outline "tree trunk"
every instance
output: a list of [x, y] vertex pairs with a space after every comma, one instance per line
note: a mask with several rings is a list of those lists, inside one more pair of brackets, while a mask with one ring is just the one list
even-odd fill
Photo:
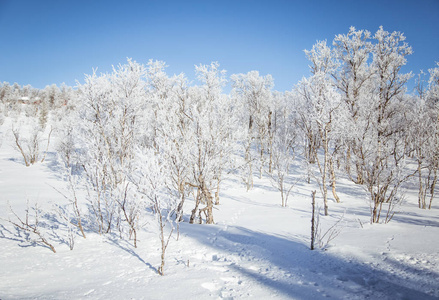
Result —
[[264, 149], [263, 140], [261, 136], [260, 141], [260, 162], [259, 175], [259, 179], [262, 179], [263, 170], [264, 162]]
[[423, 208], [424, 209], [426, 208], [425, 197], [423, 185], [422, 178], [422, 171], [421, 164], [422, 164], [420, 160], [418, 160], [418, 173], [419, 183], [418, 200], [418, 204], [419, 208]]
[[430, 192], [431, 190], [431, 194], [429, 206], [428, 208], [431, 209], [432, 203], [434, 196], [434, 192], [436, 183], [438, 179], [437, 169], [436, 169], [432, 172], [434, 172], [433, 180], [432, 182]]
[[322, 179], [323, 196], [324, 200], [324, 212], [325, 216], [328, 216], [328, 211], [327, 194], [327, 190], [326, 179], [327, 175], [328, 155], [328, 132], [326, 128], [324, 130], [324, 142], [323, 140], [324, 146], [324, 161]]
[[183, 219], [183, 207], [185, 200], [185, 192], [184, 194], [185, 186], [185, 182], [178, 180], [180, 181], [179, 186], [180, 201], [177, 207], [176, 217], [176, 221], [180, 223]]
[[286, 207], [285, 199], [284, 190], [283, 184], [284, 180], [283, 176], [280, 175], [279, 178], [279, 185], [281, 194], [282, 206], [282, 207]]
[[356, 184], [364, 184], [363, 170], [362, 169], [360, 164], [358, 162], [356, 165], [356, 169], [357, 175]]
[[251, 141], [248, 141], [249, 143], [246, 148], [245, 159], [248, 167], [247, 171], [248, 171], [246, 183], [247, 191], [248, 191], [253, 188], [253, 169], [251, 155], [250, 151], [251, 145]]
[[330, 178], [333, 196], [337, 203], [340, 203], [340, 200], [336, 192], [336, 179], [333, 160], [332, 157], [329, 161], [330, 174]]
[[166, 246], [164, 234], [164, 228], [162, 216], [159, 212], [159, 219], [160, 225], [159, 223], [160, 229], [161, 248], [161, 264], [158, 269], [158, 272], [162, 277], [164, 274], [165, 256]]
[[351, 173], [351, 148], [349, 144], [347, 151], [346, 152], [346, 162], [345, 169], [347, 174], [349, 178], [352, 178]]
[[196, 214], [198, 210], [198, 207], [201, 201], [201, 195], [200, 190], [201, 189], [197, 188], [197, 194], [196, 199], [195, 208], [192, 210], [190, 219], [189, 223], [193, 225], [196, 217]]
[[219, 196], [220, 188], [221, 176], [221, 172], [219, 175], [218, 173], [217, 184], [215, 195], [215, 205], [219, 205], [220, 204], [220, 200]]
[[377, 201], [376, 196], [371, 193], [371, 196], [373, 200], [372, 200], [374, 204], [374, 205], [371, 218], [371, 223], [376, 223], [378, 211], [378, 205]]
[[312, 194], [312, 210], [311, 227], [311, 247], [310, 245], [311, 250], [314, 250], [315, 236], [315, 197], [316, 191], [313, 191]]
[[203, 194], [206, 201], [207, 206], [203, 209], [206, 215], [206, 223], [209, 224], [214, 224], [213, 213], [213, 199], [210, 193], [204, 185], [203, 188]]
[[[270, 111], [268, 115], [268, 135], [269, 139], [268, 144], [269, 160], [269, 174], [272, 174], [273, 156], [272, 157], [273, 143], [273, 134], [275, 130], [273, 130], [272, 125], [272, 112]], [[275, 115], [275, 120], [276, 118], [276, 113]]]

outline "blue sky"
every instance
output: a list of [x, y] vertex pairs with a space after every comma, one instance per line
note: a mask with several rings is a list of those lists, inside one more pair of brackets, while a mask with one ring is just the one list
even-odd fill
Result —
[[90, 74], [96, 66], [99, 72], [111, 71], [111, 66], [126, 62], [127, 56], [144, 64], [150, 59], [164, 60], [169, 66], [168, 74], [184, 72], [190, 79], [194, 78], [194, 65], [218, 61], [228, 75], [257, 70], [263, 75], [270, 74], [275, 78], [275, 89], [280, 91], [289, 90], [304, 76], [309, 76], [308, 62], [302, 50], [310, 49], [317, 40], [332, 40], [336, 34], [348, 32], [350, 26], [375, 32], [381, 24], [386, 31], [403, 31], [415, 53], [408, 58], [407, 71], [418, 72], [433, 67], [439, 59], [439, 0], [393, 0], [293, 1], [270, 0], [266, 1], [249, 0], [159, 1], [43, 1], [0, 0], [0, 27], [2, 31], [0, 45], [0, 80], [43, 88], [47, 85], [64, 83], [74, 86], [77, 80], [83, 82], [84, 74]]

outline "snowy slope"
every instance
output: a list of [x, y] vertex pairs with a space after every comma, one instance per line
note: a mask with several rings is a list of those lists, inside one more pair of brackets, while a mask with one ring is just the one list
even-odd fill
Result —
[[[224, 182], [220, 205], [214, 211], [215, 225], [191, 225], [186, 222], [181, 224], [179, 240], [172, 239], [168, 249], [164, 277], [158, 276], [156, 269], [160, 262], [159, 242], [154, 227], [147, 224], [140, 234], [138, 248], [114, 235], [100, 236], [88, 231], [86, 239], [76, 236], [74, 251], [70, 250], [66, 241], [66, 228], [52, 220], [45, 221], [58, 228], [47, 233], [58, 253], [53, 253], [46, 247], [29, 243], [8, 222], [0, 221], [0, 299], [238, 299], [439, 299], [439, 199], [435, 199], [433, 210], [421, 210], [416, 207], [416, 191], [410, 190], [406, 202], [399, 208], [399, 212], [389, 224], [369, 224], [369, 207], [364, 189], [343, 179], [338, 184], [341, 203], [330, 202], [330, 217], [320, 217], [322, 227], [328, 228], [344, 214], [343, 220], [339, 223], [340, 233], [325, 250], [309, 251], [310, 236], [311, 192], [316, 186], [300, 182], [294, 188], [287, 208], [282, 208], [280, 196], [267, 179], [256, 180], [254, 189], [247, 193], [238, 178], [231, 177]], [[0, 218], [13, 217], [9, 211], [8, 202], [19, 215], [23, 217], [27, 199], [32, 204], [36, 202], [47, 212], [52, 212], [54, 203], [63, 204], [64, 198], [57, 190], [65, 190], [66, 185], [58, 175], [54, 153], [50, 153], [45, 162], [25, 168], [19, 153], [13, 149], [3, 125], [3, 142], [0, 149]], [[187, 201], [186, 213], [190, 212], [193, 202]]]

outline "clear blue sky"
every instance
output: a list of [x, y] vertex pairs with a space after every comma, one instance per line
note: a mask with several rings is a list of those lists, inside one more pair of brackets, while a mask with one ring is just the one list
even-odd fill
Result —
[[230, 74], [258, 70], [262, 75], [271, 74], [275, 80], [275, 89], [280, 91], [289, 90], [304, 76], [309, 76], [308, 62], [302, 50], [310, 49], [317, 40], [332, 40], [336, 34], [348, 32], [350, 26], [375, 32], [381, 24], [388, 31], [400, 31], [405, 33], [408, 42], [413, 48], [414, 54], [409, 57], [406, 71], [413, 70], [416, 74], [421, 69], [426, 71], [439, 61], [439, 0], [395, 0], [293, 1], [269, 0], [265, 1], [217, 0], [192, 1], [188, 0], [170, 1], [106, 1], [94, 0], [88, 1], [0, 0], [0, 80], [43, 88], [47, 85], [64, 83], [74, 86], [76, 81], [83, 82], [84, 74], [90, 74], [96, 66], [100, 72], [110, 71], [112, 65], [126, 62], [127, 56], [144, 64], [150, 59], [164, 60], [169, 66], [168, 74], [184, 72], [193, 80], [195, 64], [207, 64], [215, 60]]

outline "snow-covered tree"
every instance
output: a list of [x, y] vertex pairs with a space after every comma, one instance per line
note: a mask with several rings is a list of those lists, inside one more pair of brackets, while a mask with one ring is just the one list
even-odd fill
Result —
[[[196, 189], [195, 207], [192, 211], [190, 221], [192, 224], [195, 220], [197, 211], [201, 222], [203, 212], [206, 218], [206, 223], [211, 224], [214, 222], [213, 215], [213, 210], [214, 200], [212, 196], [212, 190], [220, 184], [224, 165], [229, 156], [230, 146], [230, 142], [232, 138], [232, 127], [233, 113], [230, 98], [222, 93], [222, 89], [226, 81], [225, 76], [225, 71], [219, 69], [219, 64], [215, 62], [210, 65], [204, 65], [196, 66], [197, 79], [202, 82], [202, 86], [191, 87], [188, 91], [191, 105], [189, 118], [190, 118], [190, 128], [192, 139], [192, 145], [189, 157], [190, 161], [189, 180], [188, 184]], [[199, 209], [199, 204], [205, 204], [205, 208]]]
[[169, 193], [168, 189], [170, 177], [169, 176], [168, 164], [162, 159], [161, 155], [156, 153], [154, 149], [143, 149], [136, 152], [138, 164], [133, 174], [132, 179], [137, 188], [137, 192], [146, 198], [146, 202], [144, 208], [150, 210], [153, 214], [156, 221], [161, 248], [161, 263], [157, 270], [160, 275], [164, 275], [165, 257], [167, 247], [172, 236], [176, 229], [177, 223], [179, 218], [174, 218], [171, 216], [177, 212], [178, 202], [179, 198], [174, 195]]
[[283, 207], [287, 206], [289, 195], [296, 182], [290, 177], [296, 155], [298, 140], [298, 133], [294, 123], [294, 116], [295, 118], [293, 103], [290, 98], [291, 97], [290, 93], [283, 94], [274, 92], [273, 97], [273, 108], [274, 106], [272, 133], [272, 143], [270, 152], [272, 169], [267, 171], [274, 187], [278, 189], [281, 195], [281, 202]]
[[126, 65], [120, 65], [110, 74], [104, 74], [97, 76], [95, 72], [91, 75], [87, 76], [83, 85], [79, 85], [80, 94], [79, 131], [80, 145], [82, 149], [80, 161], [87, 179], [88, 199], [92, 208], [95, 224], [99, 233], [108, 233], [116, 226], [119, 230], [124, 235], [124, 228], [121, 224], [128, 225], [128, 236], [133, 239], [136, 246], [136, 231], [139, 209], [139, 205], [136, 198], [131, 196], [133, 189], [128, 177], [133, 167], [134, 151], [139, 130], [137, 121], [140, 107], [145, 96], [145, 70], [143, 66], [129, 59]]
[[[259, 175], [262, 176], [263, 168], [265, 164], [265, 153], [270, 153], [272, 142], [272, 97], [273, 79], [270, 75], [260, 76], [258, 71], [252, 71], [245, 74], [235, 74], [231, 76], [233, 89], [232, 94], [239, 106], [239, 112], [242, 125], [243, 143], [245, 154], [245, 173], [244, 180], [247, 186], [247, 191], [253, 187], [253, 167], [257, 157], [259, 157]], [[254, 146], [257, 150], [256, 156], [251, 153]], [[271, 157], [268, 164], [271, 169]]]
[[[349, 112], [346, 122], [346, 128], [350, 128], [350, 133], [347, 140], [339, 146], [345, 147], [345, 168], [351, 179], [357, 183], [363, 183], [363, 170], [355, 157], [361, 157], [362, 149], [364, 142], [363, 127], [364, 122], [363, 118], [368, 116], [362, 112], [368, 109], [368, 102], [371, 96], [371, 81], [374, 74], [370, 65], [371, 54], [373, 46], [370, 40], [371, 35], [369, 31], [363, 30], [357, 30], [352, 26], [347, 34], [340, 34], [335, 37], [333, 42], [334, 50], [334, 57], [337, 61], [338, 67], [333, 70], [332, 75], [334, 82], [341, 94], [343, 100], [346, 104]], [[353, 159], [355, 163], [356, 177], [352, 176], [351, 171], [352, 167], [351, 163]], [[351, 159], [352, 155], [355, 158]]]
[[[412, 74], [403, 74], [400, 69], [406, 64], [406, 56], [412, 53], [411, 48], [406, 44], [404, 34], [397, 32], [390, 33], [380, 27], [373, 37], [368, 31], [358, 30], [352, 27], [347, 35], [337, 35], [333, 42], [333, 48], [328, 47], [325, 42], [319, 42], [309, 51], [305, 51], [311, 63], [311, 71], [314, 76], [322, 76], [317, 74], [325, 74], [325, 85], [332, 88], [336, 88], [334, 95], [329, 97], [333, 100], [339, 98], [344, 105], [341, 113], [332, 115], [336, 121], [344, 118], [345, 130], [340, 130], [334, 137], [336, 143], [329, 147], [339, 152], [344, 148], [347, 173], [355, 182], [365, 184], [371, 196], [372, 206], [372, 222], [378, 222], [383, 202], [393, 208], [393, 201], [399, 199], [398, 192], [400, 185], [407, 175], [403, 171], [402, 167], [406, 152], [404, 132], [407, 125], [404, 115], [406, 84]], [[320, 133], [322, 145], [325, 149], [325, 132], [323, 124], [329, 124], [318, 116], [318, 125], [314, 128], [310, 119], [306, 113], [302, 118], [302, 126], [307, 134], [308, 144], [312, 146], [316, 139], [316, 132]], [[355, 163], [357, 175], [355, 180], [351, 174], [351, 162]], [[314, 94], [320, 97], [325, 94], [320, 90]]]
[[405, 177], [403, 166], [405, 157], [404, 139], [400, 136], [404, 134], [405, 124], [401, 108], [405, 105], [403, 96], [406, 91], [406, 83], [411, 77], [411, 73], [405, 74], [401, 73], [401, 69], [406, 63], [406, 56], [411, 54], [412, 50], [405, 41], [404, 35], [399, 32], [388, 33], [381, 26], [374, 36], [373, 58], [372, 62], [373, 76], [373, 94], [370, 100], [369, 117], [367, 123], [369, 140], [367, 141], [370, 147], [365, 158], [362, 163], [365, 171], [365, 183], [370, 194], [372, 205], [371, 222], [379, 222], [381, 209], [384, 203], [388, 205], [387, 222], [391, 216], [390, 211], [394, 204], [401, 200], [399, 193], [399, 188]]
[[182, 216], [183, 212], [183, 207], [186, 197], [191, 189], [188, 184], [189, 168], [190, 162], [189, 155], [192, 144], [192, 140], [190, 126], [191, 122], [190, 115], [190, 99], [188, 95], [188, 81], [183, 73], [177, 76], [169, 77], [165, 72], [165, 63], [158, 61], [150, 61], [148, 64], [148, 73], [147, 77], [148, 89], [148, 102], [147, 106], [144, 110], [144, 115], [142, 129], [146, 134], [140, 143], [143, 147], [151, 147], [161, 154], [163, 160], [167, 162], [170, 181], [168, 181], [170, 190], [177, 192], [180, 199], [177, 215]]
[[417, 172], [419, 189], [418, 196], [418, 204], [420, 208], [431, 208], [432, 202], [435, 194], [435, 190], [438, 179], [439, 159], [439, 100], [439, 63], [438, 66], [429, 70], [430, 75], [427, 87], [423, 86], [423, 81], [418, 81], [418, 96], [414, 98], [414, 102], [407, 114], [410, 120], [409, 135], [409, 139], [410, 146], [418, 165]]
[[[328, 215], [327, 188], [328, 179], [334, 171], [330, 171], [330, 166], [333, 166], [333, 151], [334, 147], [332, 143], [336, 138], [335, 133], [340, 134], [334, 129], [342, 119], [345, 112], [343, 110], [343, 103], [340, 95], [330, 81], [327, 74], [319, 71], [307, 79], [303, 79], [299, 84], [297, 88], [297, 93], [300, 99], [299, 113], [304, 123], [303, 128], [310, 127], [309, 131], [318, 136], [323, 152], [323, 160], [318, 153], [319, 148], [313, 148], [314, 155], [320, 174], [318, 181], [323, 197], [325, 215]], [[338, 202], [338, 198], [335, 192], [335, 178], [331, 178], [334, 186], [334, 197]]]

